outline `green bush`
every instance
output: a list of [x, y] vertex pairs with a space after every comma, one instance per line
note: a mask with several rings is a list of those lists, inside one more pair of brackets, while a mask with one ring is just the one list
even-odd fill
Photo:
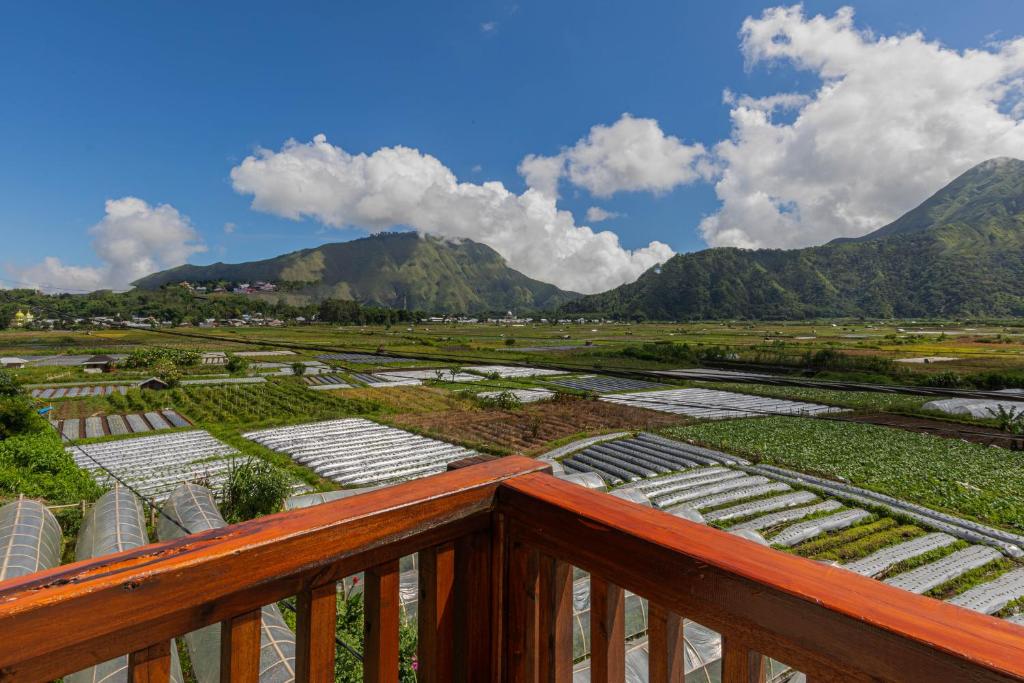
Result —
[[228, 523], [235, 523], [277, 512], [289, 490], [288, 482], [283, 472], [269, 462], [256, 458], [250, 458], [240, 462], [236, 460], [233, 464], [229, 473], [228, 480], [224, 487], [221, 508], [222, 513]]
[[245, 372], [249, 366], [249, 362], [246, 358], [238, 356], [231, 356], [224, 367], [232, 374], [240, 374]]
[[0, 397], [7, 397], [19, 395], [23, 392], [20, 386], [19, 386], [13, 373], [4, 370], [0, 370]]
[[58, 435], [51, 428], [39, 432], [14, 436], [0, 441], [0, 496], [14, 496], [20, 494], [35, 498], [41, 498], [52, 504], [68, 504], [96, 498], [103, 491], [85, 471], [78, 468], [71, 457], [66, 453]]
[[162, 361], [168, 361], [177, 366], [185, 367], [197, 365], [202, 357], [199, 351], [158, 347], [143, 347], [132, 350], [123, 365], [128, 368], [152, 368]]
[[16, 395], [0, 398], [0, 439], [4, 439], [32, 431], [38, 431], [40, 425], [45, 426], [45, 422], [38, 417], [33, 400], [23, 395]]

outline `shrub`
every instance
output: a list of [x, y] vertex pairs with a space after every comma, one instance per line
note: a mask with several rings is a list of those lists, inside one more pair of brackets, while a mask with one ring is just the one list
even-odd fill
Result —
[[19, 386], [13, 373], [4, 370], [0, 370], [0, 397], [6, 397], [15, 396], [23, 393], [21, 387]]
[[177, 365], [172, 361], [168, 359], [162, 359], [153, 365], [152, 369], [155, 376], [167, 383], [171, 387], [177, 386], [181, 380], [182, 374]]
[[0, 398], [0, 439], [5, 439], [31, 431], [37, 431], [42, 420], [37, 415], [32, 400], [22, 394]]
[[128, 368], [153, 368], [161, 361], [169, 361], [175, 365], [185, 367], [195, 365], [199, 363], [201, 355], [198, 351], [157, 347], [144, 347], [133, 350], [124, 362], [124, 366]]
[[304, 375], [306, 369], [306, 365], [302, 362], [296, 361], [291, 364], [291, 368], [294, 375], [300, 377]]
[[232, 374], [240, 374], [245, 372], [249, 366], [249, 362], [246, 358], [238, 356], [231, 356], [224, 367]]
[[235, 523], [277, 512], [289, 490], [288, 482], [283, 472], [269, 462], [256, 458], [250, 458], [241, 462], [235, 461], [232, 465], [228, 478], [223, 490], [222, 513], [228, 523]]

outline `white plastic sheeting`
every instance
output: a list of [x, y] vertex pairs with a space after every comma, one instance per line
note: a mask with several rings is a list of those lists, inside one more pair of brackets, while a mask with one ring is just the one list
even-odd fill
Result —
[[993, 614], [1001, 609], [1011, 602], [1024, 597], [1024, 569], [1015, 569], [1003, 574], [992, 581], [978, 585], [949, 600], [953, 604], [987, 614]]
[[297, 462], [338, 483], [353, 485], [372, 484], [416, 478], [444, 471], [448, 462], [475, 455], [471, 450], [358, 418], [349, 418], [246, 433], [245, 437], [271, 449], [288, 454]]
[[506, 390], [487, 391], [478, 393], [477, 397], [488, 399], [498, 399], [504, 394], [510, 394], [516, 398], [520, 403], [530, 403], [542, 401], [550, 399], [554, 397], [554, 393], [546, 389], [504, 389]]
[[[170, 496], [161, 511], [171, 520], [161, 516], [158, 525], [158, 535], [162, 541], [186, 536], [186, 528], [190, 534], [226, 526], [209, 489], [193, 484], [182, 484]], [[277, 605], [270, 605], [262, 608], [261, 633], [260, 683], [291, 683], [295, 678], [295, 637], [284, 622]], [[219, 683], [220, 651], [220, 624], [212, 624], [184, 636], [193, 670], [199, 683]]]
[[925, 535], [900, 544], [884, 548], [863, 558], [844, 565], [847, 569], [866, 576], [872, 577], [877, 576], [899, 562], [914, 558], [937, 549], [950, 545], [956, 542], [955, 538], [947, 534], [937, 532]]
[[761, 513], [767, 513], [786, 508], [798, 506], [818, 500], [817, 495], [807, 491], [799, 491], [792, 493], [761, 500], [744, 503], [710, 512], [706, 516], [709, 521], [722, 522]]
[[991, 418], [999, 413], [1000, 408], [1006, 411], [1024, 412], [1024, 401], [1014, 400], [959, 398], [950, 398], [927, 402], [921, 407], [924, 409], [944, 412], [949, 414], [968, 415], [977, 418]]
[[812, 514], [836, 510], [843, 506], [836, 500], [829, 500], [813, 505], [788, 509], [767, 514], [732, 526], [731, 530], [740, 530], [747, 529], [754, 530], [767, 529], [777, 525], [802, 519]]
[[[138, 499], [127, 489], [115, 488], [100, 497], [86, 515], [79, 533], [76, 548], [76, 559], [80, 561], [120, 552], [145, 545], [149, 542], [142, 506]], [[64, 677], [65, 683], [119, 683], [128, 681], [128, 657], [125, 655]], [[176, 646], [172, 640], [170, 680], [174, 683], [182, 683], [183, 679]]]
[[614, 394], [603, 396], [600, 400], [636, 407], [705, 419], [723, 419], [756, 416], [768, 414], [795, 415], [812, 415], [841, 412], [845, 409], [818, 404], [757, 396], [717, 390], [692, 388], [694, 389], [675, 389], [629, 394]]
[[496, 374], [504, 379], [524, 378], [564, 374], [564, 371], [530, 367], [493, 365], [486, 365], [482, 366], [470, 366], [462, 369], [483, 375], [492, 375]]
[[78, 466], [90, 472], [101, 486], [109, 488], [116, 483], [104, 470], [109, 470], [146, 497], [160, 500], [181, 483], [201, 479], [217, 486], [226, 478], [230, 463], [228, 457], [237, 454], [237, 450], [218, 440], [204, 430], [189, 431], [81, 445], [67, 450]]
[[865, 518], [872, 514], [862, 509], [845, 510], [835, 514], [795, 524], [786, 528], [771, 539], [771, 544], [791, 547], [826, 532], [846, 528]]
[[1000, 553], [993, 548], [985, 546], [972, 546], [963, 550], [953, 553], [933, 562], [886, 579], [885, 583], [919, 594], [924, 593], [971, 570], [982, 566], [1000, 558]]
[[45, 506], [35, 500], [23, 499], [4, 505], [0, 510], [0, 580], [7, 580], [55, 567], [60, 564], [62, 540], [62, 531], [55, 517]]

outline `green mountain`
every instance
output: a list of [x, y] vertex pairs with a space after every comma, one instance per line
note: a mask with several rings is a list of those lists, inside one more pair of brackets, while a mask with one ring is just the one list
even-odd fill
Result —
[[383, 233], [347, 242], [327, 244], [260, 261], [236, 264], [218, 263], [206, 266], [185, 265], [150, 275], [132, 283], [139, 289], [149, 290], [184, 281], [203, 283], [223, 281], [233, 283], [261, 281], [276, 283], [291, 303], [337, 299], [355, 300], [361, 304], [433, 312], [458, 312], [471, 313], [495, 310], [537, 310], [552, 309], [580, 296], [528, 277], [508, 266], [500, 255], [488, 246], [469, 240], [452, 241], [409, 233]]
[[657, 269], [648, 270], [637, 281], [600, 294], [580, 298], [565, 306], [566, 312], [591, 312], [652, 319], [780, 318], [785, 319], [843, 316], [895, 317], [963, 316], [968, 317], [1024, 315], [1024, 161], [998, 157], [975, 166], [896, 221], [860, 238], [837, 240], [821, 246], [791, 250], [717, 248], [675, 256]]

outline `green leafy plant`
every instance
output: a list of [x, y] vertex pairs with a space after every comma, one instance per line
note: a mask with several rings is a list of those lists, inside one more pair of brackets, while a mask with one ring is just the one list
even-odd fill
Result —
[[277, 512], [289, 490], [288, 482], [283, 472], [272, 464], [257, 458], [249, 458], [241, 461], [234, 461], [229, 472], [228, 479], [223, 489], [221, 508], [222, 514], [230, 524]]
[[242, 374], [247, 370], [250, 364], [248, 359], [233, 354], [228, 360], [224, 367], [232, 374]]

